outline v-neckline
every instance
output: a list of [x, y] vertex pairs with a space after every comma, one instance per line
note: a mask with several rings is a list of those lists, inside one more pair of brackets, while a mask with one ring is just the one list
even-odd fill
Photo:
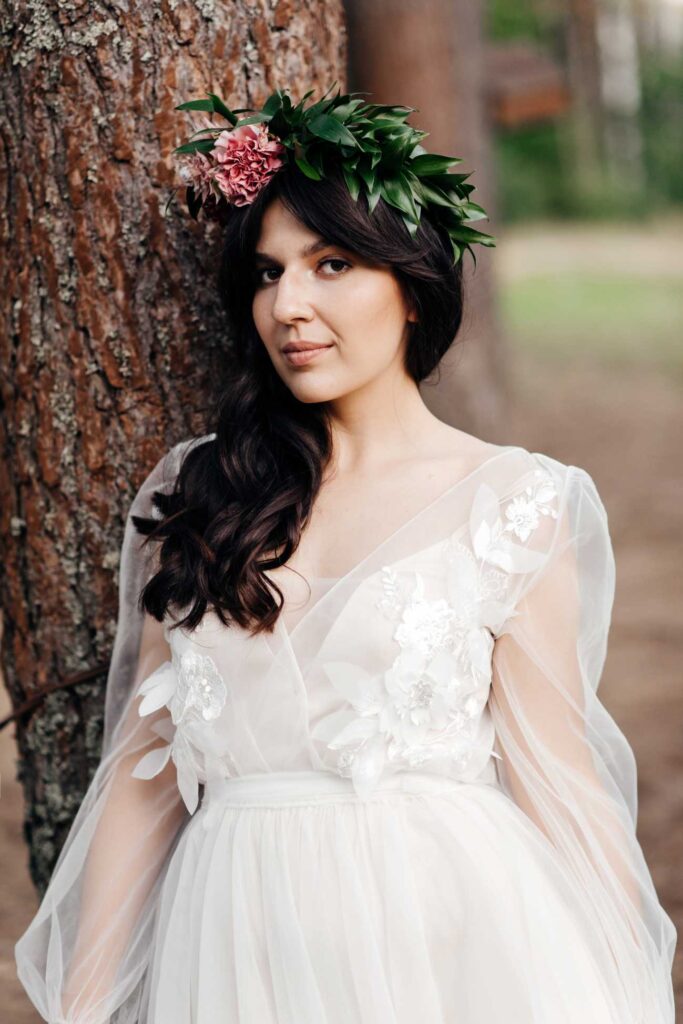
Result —
[[335, 577], [325, 577], [335, 580], [314, 603], [312, 607], [303, 613], [289, 629], [284, 622], [282, 613], [276, 619], [276, 628], [280, 628], [293, 652], [293, 640], [297, 632], [315, 611], [331, 597], [344, 582], [361, 570], [370, 559], [399, 536], [405, 530], [412, 525], [422, 516], [428, 513], [483, 469], [499, 458], [512, 451], [525, 451], [518, 445], [503, 446], [495, 453], [448, 487], [428, 503], [401, 523], [351, 567], [350, 569]]

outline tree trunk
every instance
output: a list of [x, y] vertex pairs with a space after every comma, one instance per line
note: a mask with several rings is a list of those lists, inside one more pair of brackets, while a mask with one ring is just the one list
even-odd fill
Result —
[[598, 13], [597, 30], [601, 76], [601, 89], [604, 112], [605, 149], [608, 173], [614, 185], [623, 192], [630, 192], [636, 202], [645, 186], [645, 173], [643, 161], [643, 143], [640, 120], [641, 92], [638, 46], [635, 9], [632, 0], [610, 0], [603, 3]]
[[[214, 228], [192, 223], [179, 206], [163, 213], [174, 178], [172, 150], [192, 129], [189, 117], [173, 111], [176, 104], [214, 90], [238, 107], [261, 105], [270, 92], [284, 84], [298, 99], [309, 87], [324, 92], [335, 79], [345, 88], [345, 27], [341, 4], [328, 0], [172, 0], [141, 4], [0, 0], [4, 31], [1, 138], [4, 199], [0, 228], [7, 257], [2, 272], [3, 315], [0, 425], [2, 509], [0, 522], [1, 594], [4, 622], [3, 672], [14, 706], [59, 679], [108, 660], [115, 630], [118, 557], [125, 515], [134, 491], [149, 468], [173, 442], [203, 429], [204, 410], [212, 404], [216, 365], [226, 347], [225, 327], [214, 287], [218, 238]], [[105, 671], [92, 681], [53, 693], [17, 723], [21, 778], [26, 796], [25, 831], [33, 880], [42, 891], [99, 757]]]
[[575, 105], [573, 121], [573, 163], [577, 180], [589, 191], [602, 179], [604, 154], [602, 144], [604, 136], [600, 62], [597, 34], [597, 21], [598, 15], [596, 0], [569, 0], [567, 15], [567, 54], [569, 78]]
[[[490, 234], [496, 235], [495, 191], [484, 80], [482, 5], [471, 0], [345, 0], [349, 19], [349, 89], [369, 91], [369, 102], [404, 104], [419, 110], [410, 116], [409, 123], [430, 133], [423, 143], [428, 151], [460, 157], [464, 162], [457, 170], [474, 172], [470, 181], [476, 188], [473, 198], [486, 208], [490, 219], [473, 225]], [[475, 271], [470, 255], [465, 253], [465, 318], [456, 345], [442, 361], [438, 385], [424, 385], [423, 394], [433, 412], [448, 423], [492, 438], [503, 418], [505, 373], [493, 270], [496, 251], [474, 246], [478, 263]]]

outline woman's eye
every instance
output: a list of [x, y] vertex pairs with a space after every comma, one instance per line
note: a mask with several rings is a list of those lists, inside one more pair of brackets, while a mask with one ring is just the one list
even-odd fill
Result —
[[265, 268], [256, 272], [256, 280], [257, 284], [270, 283], [266, 278], [264, 281], [263, 275], [268, 273], [275, 272], [273, 268]]
[[[272, 268], [266, 268], [256, 271], [256, 281], [257, 285], [272, 283], [276, 279], [263, 276], [272, 273], [277, 274], [279, 270]], [[347, 261], [340, 258], [333, 258], [327, 258], [321, 261], [317, 266], [320, 268], [328, 264], [335, 264], [343, 268], [347, 268], [351, 266]], [[337, 277], [342, 275], [346, 271], [343, 269], [324, 274], [323, 276], [332, 277]]]
[[[344, 267], [350, 267], [350, 264], [346, 261], [340, 258], [328, 258], [320, 262], [320, 266], [327, 264], [340, 264]], [[327, 276], [340, 276], [340, 274], [336, 273], [331, 275], [324, 275]]]

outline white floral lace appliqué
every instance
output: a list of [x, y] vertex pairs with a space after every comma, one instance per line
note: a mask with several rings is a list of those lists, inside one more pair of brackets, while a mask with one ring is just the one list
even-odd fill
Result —
[[227, 752], [215, 734], [211, 731], [210, 724], [220, 716], [227, 699], [226, 685], [213, 659], [190, 648], [179, 654], [172, 650], [172, 661], [165, 662], [140, 685], [137, 695], [143, 697], [137, 712], [142, 718], [167, 705], [170, 715], [150, 726], [154, 733], [167, 740], [167, 745], [150, 751], [139, 761], [132, 773], [135, 778], [150, 779], [159, 774], [171, 758], [176, 766], [179, 791], [190, 813], [194, 813], [198, 804], [198, 789], [200, 781], [205, 781], [208, 769], [222, 759], [226, 768]]
[[545, 516], [558, 517], [552, 503], [557, 494], [551, 476], [543, 470], [535, 470], [533, 483], [507, 503], [502, 519], [500, 499], [490, 486], [481, 484], [474, 499], [469, 522], [470, 546], [453, 535], [445, 545], [446, 597], [429, 598], [421, 572], [398, 573], [391, 565], [382, 567], [382, 595], [376, 605], [383, 614], [397, 623], [392, 635], [400, 651], [385, 671], [373, 674], [351, 661], [326, 662], [324, 669], [333, 687], [345, 698], [346, 707], [323, 718], [313, 730], [313, 736], [337, 752], [336, 771], [352, 779], [357, 792], [367, 795], [374, 787], [386, 766], [415, 767], [426, 764], [460, 778], [475, 777], [492, 755], [493, 727], [484, 714], [490, 691], [494, 634], [514, 612], [507, 597], [511, 574], [529, 572], [541, 565], [544, 555], [511, 541], [509, 533], [526, 542]]

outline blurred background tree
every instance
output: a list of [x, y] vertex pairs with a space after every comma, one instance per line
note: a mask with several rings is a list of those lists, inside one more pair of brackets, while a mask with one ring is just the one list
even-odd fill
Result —
[[678, 0], [488, 0], [486, 16], [488, 41], [494, 54], [497, 48], [524, 45], [554, 61], [572, 96], [565, 112], [507, 125], [499, 123], [495, 144], [501, 220], [508, 223], [542, 217], [642, 219], [644, 215], [683, 202], [683, 4]]

